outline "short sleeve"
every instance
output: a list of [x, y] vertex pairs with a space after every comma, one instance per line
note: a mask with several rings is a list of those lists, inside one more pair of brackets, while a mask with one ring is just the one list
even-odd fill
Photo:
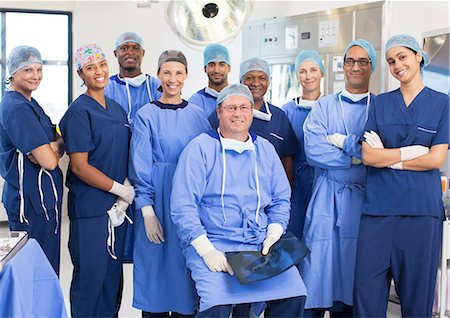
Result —
[[90, 118], [88, 112], [84, 110], [72, 109], [69, 108], [61, 121], [60, 125], [62, 132], [62, 136], [65, 143], [66, 151], [67, 153], [86, 152], [93, 150], [95, 146], [92, 140], [92, 134]]
[[44, 130], [32, 108], [25, 104], [21, 104], [9, 113], [9, 115], [3, 124], [6, 131], [15, 147], [25, 154], [26, 154], [39, 147], [50, 142]]
[[443, 144], [449, 144], [450, 137], [449, 120], [449, 111], [450, 97], [445, 95], [442, 102], [443, 106], [443, 111], [441, 112], [441, 116], [438, 127], [437, 128], [437, 132], [432, 141], [432, 145]]

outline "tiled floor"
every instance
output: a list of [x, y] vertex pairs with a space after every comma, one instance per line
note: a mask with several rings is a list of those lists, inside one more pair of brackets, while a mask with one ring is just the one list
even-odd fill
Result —
[[[70, 309], [69, 294], [70, 283], [73, 269], [67, 246], [68, 238], [68, 219], [66, 215], [63, 219], [61, 235], [62, 233], [61, 260], [60, 278], [61, 286], [65, 298], [68, 314]], [[133, 290], [132, 283], [132, 265], [127, 263], [124, 267], [124, 285], [122, 305], [120, 310], [119, 317], [124, 318], [141, 317], [141, 312], [132, 307]], [[399, 305], [391, 303], [390, 302], [388, 310], [388, 318], [394, 318], [401, 317]], [[7, 222], [0, 222], [0, 230], [6, 230], [7, 226]], [[327, 318], [328, 315], [324, 316]]]

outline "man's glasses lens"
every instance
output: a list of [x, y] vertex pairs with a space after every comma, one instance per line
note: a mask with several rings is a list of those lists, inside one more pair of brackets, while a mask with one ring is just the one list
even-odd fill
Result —
[[369, 65], [370, 61], [370, 60], [365, 58], [361, 58], [357, 60], [351, 58], [347, 58], [346, 60], [345, 58], [344, 64], [347, 66], [354, 66], [355, 63], [358, 63], [359, 66], [365, 66]]

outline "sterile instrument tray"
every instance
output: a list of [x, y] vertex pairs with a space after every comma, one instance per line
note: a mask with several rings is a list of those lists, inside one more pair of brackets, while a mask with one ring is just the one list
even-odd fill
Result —
[[2, 270], [4, 265], [24, 246], [27, 241], [28, 237], [27, 232], [23, 231], [12, 231], [10, 232], [6, 232], [7, 235], [5, 236], [0, 235], [0, 273]]

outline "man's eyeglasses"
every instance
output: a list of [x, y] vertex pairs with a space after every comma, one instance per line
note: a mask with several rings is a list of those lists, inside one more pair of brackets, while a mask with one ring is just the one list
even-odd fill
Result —
[[235, 112], [238, 109], [242, 111], [243, 112], [247, 112], [251, 110], [252, 108], [252, 106], [248, 105], [239, 105], [241, 106], [235, 105], [221, 105], [221, 108], [231, 113], [231, 112]]
[[349, 67], [353, 67], [355, 63], [358, 63], [359, 66], [367, 66], [371, 62], [369, 59], [365, 58], [361, 58], [356, 60], [352, 58], [346, 58], [344, 62], [344, 65]]

